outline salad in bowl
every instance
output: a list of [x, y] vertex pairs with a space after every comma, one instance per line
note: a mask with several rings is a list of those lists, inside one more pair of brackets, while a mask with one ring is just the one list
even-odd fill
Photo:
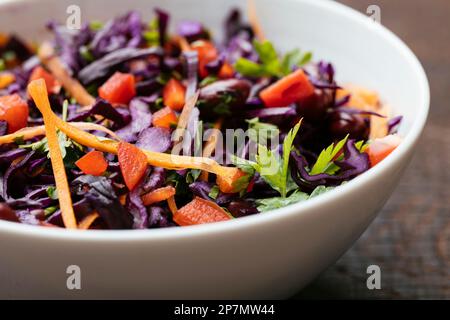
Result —
[[310, 199], [350, 181], [379, 163], [402, 142], [396, 133], [402, 116], [392, 117], [390, 110], [375, 91], [352, 84], [337, 83], [332, 62], [316, 61], [312, 53], [296, 48], [281, 54], [266, 37], [251, 9], [247, 23], [238, 10], [232, 10], [225, 19], [223, 39], [215, 38], [205, 25], [196, 21], [185, 21], [177, 25], [174, 33], [169, 33], [170, 15], [156, 8], [154, 20], [144, 22], [137, 11], [131, 11], [104, 23], [93, 21], [74, 31], [51, 20], [46, 27], [55, 35], [52, 41], [35, 44], [26, 43], [15, 35], [1, 35], [0, 41], [0, 219], [37, 226], [76, 229], [141, 229], [175, 227], [224, 221], [265, 212]]

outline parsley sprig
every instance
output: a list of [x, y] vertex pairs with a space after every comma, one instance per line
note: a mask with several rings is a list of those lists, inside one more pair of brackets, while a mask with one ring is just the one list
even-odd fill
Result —
[[[66, 136], [63, 132], [58, 130], [57, 135], [60, 148], [62, 156], [67, 167], [73, 167], [74, 162], [79, 159], [82, 154], [84, 149], [82, 145], [71, 139]], [[29, 149], [42, 153], [46, 153], [48, 158], [50, 158], [50, 155], [47, 137], [46, 137], [36, 142], [29, 144], [25, 144], [22, 140], [18, 147], [22, 148]], [[62, 117], [63, 121], [67, 121], [68, 107], [68, 102], [66, 99], [63, 104]]]
[[263, 212], [281, 208], [291, 204], [307, 200], [334, 189], [334, 187], [327, 187], [323, 185], [316, 187], [310, 195], [307, 194], [298, 190], [294, 191], [290, 196], [284, 198], [282, 197], [276, 197], [256, 200], [257, 207], [258, 211]]
[[349, 136], [347, 135], [345, 138], [336, 143], [333, 143], [321, 152], [312, 168], [311, 167], [310, 174], [315, 175], [325, 173], [332, 175], [336, 173], [340, 168], [336, 165], [334, 163], [338, 154], [341, 152], [343, 147], [347, 141]]
[[279, 192], [282, 198], [286, 197], [288, 193], [296, 188], [296, 185], [290, 180], [289, 169], [289, 157], [290, 153], [293, 148], [293, 143], [301, 124], [300, 120], [289, 132], [286, 136], [283, 143], [283, 152], [281, 157], [277, 149], [273, 150], [262, 144], [258, 144], [258, 152], [255, 158], [255, 162], [242, 159], [235, 157], [231, 157], [234, 164], [246, 172], [253, 170], [259, 173], [264, 180], [275, 190]]
[[296, 49], [287, 53], [280, 59], [273, 45], [270, 41], [265, 41], [261, 42], [254, 40], [253, 45], [255, 50], [259, 57], [259, 63], [250, 60], [245, 58], [239, 58], [235, 64], [235, 70], [245, 76], [254, 77], [269, 77], [273, 76], [277, 77], [281, 77], [291, 73], [294, 66], [298, 66], [300, 67], [308, 63], [312, 58], [312, 52], [303, 52], [298, 49]]

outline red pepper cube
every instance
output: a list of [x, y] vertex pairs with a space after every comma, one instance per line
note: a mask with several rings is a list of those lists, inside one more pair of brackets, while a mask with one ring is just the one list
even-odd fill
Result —
[[113, 76], [108, 79], [98, 90], [100, 97], [108, 101], [113, 104], [128, 104], [132, 98], [136, 96], [135, 83], [135, 77], [131, 74], [127, 74], [116, 72]]
[[0, 97], [0, 120], [6, 121], [8, 125], [8, 133], [13, 133], [27, 126], [29, 111], [27, 102], [22, 99], [18, 94], [9, 95]]

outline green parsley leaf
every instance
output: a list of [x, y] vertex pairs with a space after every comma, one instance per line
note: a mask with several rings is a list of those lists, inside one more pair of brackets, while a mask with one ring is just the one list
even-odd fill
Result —
[[257, 63], [245, 58], [239, 58], [236, 62], [234, 66], [235, 70], [243, 75], [256, 78], [258, 77], [262, 77], [267, 75], [265, 70], [263, 66]]
[[220, 191], [218, 186], [216, 184], [215, 187], [214, 185], [208, 195], [211, 198], [215, 200], [218, 196]]
[[0, 59], [0, 71], [2, 71], [6, 70], [6, 65], [4, 60], [2, 59]]
[[355, 147], [362, 153], [368, 148], [369, 144], [366, 142], [362, 140], [360, 141], [359, 141], [355, 143]]
[[18, 136], [13, 139], [14, 143], [18, 145], [19, 146], [23, 145], [25, 143], [24, 136]]
[[312, 57], [312, 53], [310, 52], [302, 53], [299, 49], [295, 49], [285, 54], [281, 62], [281, 70], [284, 75], [286, 75], [292, 72], [292, 69], [296, 66], [300, 67], [306, 64], [311, 61]]
[[228, 105], [225, 103], [218, 103], [213, 109], [214, 113], [215, 113], [218, 115], [227, 116], [233, 114], [231, 113], [229, 105]]
[[299, 66], [299, 67], [303, 66], [311, 61], [313, 56], [312, 52], [308, 51], [302, 57], [298, 63], [297, 61], [297, 66]]
[[159, 33], [158, 28], [159, 22], [157, 18], [154, 19], [149, 22], [148, 26], [148, 30], [143, 33], [143, 38], [148, 42], [146, 43], [150, 46], [155, 46], [159, 45]]
[[287, 53], [286, 53], [282, 60], [281, 64], [281, 68], [283, 73], [286, 74], [290, 73], [293, 67], [299, 62], [302, 57], [302, 54], [299, 49], [295, 49], [291, 51]]
[[324, 193], [325, 193], [335, 188], [336, 187], [328, 187], [321, 185], [322, 186], [317, 186], [312, 192], [309, 197], [310, 198], [312, 198]]
[[290, 74], [294, 66], [302, 66], [309, 62], [312, 58], [312, 52], [306, 52], [304, 53], [297, 49], [290, 51], [280, 60], [280, 59], [272, 43], [266, 40], [262, 42], [255, 40], [253, 43], [254, 48], [259, 57], [260, 64], [245, 58], [241, 58], [236, 61], [235, 66], [236, 71], [246, 76], [253, 77], [272, 77], [270, 76], [281, 77]]
[[45, 216], [49, 216], [58, 210], [59, 207], [57, 206], [53, 206], [46, 208], [44, 211]]
[[201, 174], [201, 170], [196, 169], [192, 169], [188, 171], [186, 175], [186, 181], [189, 185], [190, 184], [196, 181], [200, 175]]
[[175, 187], [177, 196], [185, 196], [190, 195], [192, 194], [186, 181], [187, 177], [185, 178], [184, 176], [180, 175], [175, 171], [169, 171], [165, 180], [166, 185], [169, 184], [174, 186]]
[[203, 79], [199, 84], [199, 87], [203, 87], [213, 83], [217, 81], [218, 79], [217, 77], [212, 75], [209, 75]]
[[258, 147], [258, 154], [256, 157], [256, 164], [253, 166], [255, 170], [259, 172], [261, 176], [271, 187], [279, 192], [282, 197], [286, 197], [288, 190], [288, 183], [289, 161], [290, 153], [292, 149], [292, 145], [302, 122], [300, 120], [295, 127], [290, 130], [283, 143], [283, 156], [281, 159], [277, 151], [269, 150], [266, 146], [259, 144]]
[[274, 189], [278, 191], [284, 198], [285, 194], [283, 192], [286, 182], [282, 174], [282, 166], [280, 157], [277, 150], [273, 151], [267, 148], [266, 146], [259, 144], [258, 147], [258, 153], [256, 156], [256, 161], [255, 170], [260, 173], [261, 177]]
[[332, 174], [336, 173], [339, 168], [334, 163], [334, 159], [339, 152], [340, 152], [347, 141], [349, 136], [347, 135], [346, 137], [337, 143], [333, 143], [328, 147], [321, 152], [310, 172], [311, 175], [315, 175], [323, 173]]
[[81, 46], [79, 50], [81, 57], [87, 62], [91, 62], [95, 60], [95, 58], [90, 50], [87, 46]]
[[271, 42], [266, 40], [261, 42], [255, 40], [253, 43], [254, 48], [263, 64], [269, 64], [273, 63], [278, 60], [278, 56], [276, 51], [272, 43]]
[[230, 154], [230, 159], [231, 163], [246, 173], [253, 175], [255, 170], [254, 168], [256, 164], [256, 163], [251, 161], [240, 158], [232, 154]]
[[52, 186], [51, 186], [49, 187], [48, 187], [46, 191], [48, 196], [50, 196], [48, 197], [54, 200], [57, 200], [58, 199], [58, 195], [56, 187]]
[[15, 52], [10, 50], [11, 51], [7, 51], [3, 53], [2, 59], [6, 62], [11, 62], [15, 61], [17, 57]]
[[[285, 138], [283, 144], [283, 164], [282, 173], [284, 177], [287, 177], [288, 173], [289, 165], [290, 151], [291, 153], [293, 143], [301, 125], [302, 120], [301, 120], [293, 127], [295, 128], [291, 129]], [[284, 191], [284, 197], [286, 194], [286, 188], [282, 191]]]
[[278, 197], [256, 200], [257, 208], [260, 212], [264, 212], [284, 207], [288, 205], [296, 203], [307, 200], [334, 189], [334, 187], [327, 187], [322, 185], [317, 187], [316, 187], [310, 195], [306, 193], [301, 192], [297, 190], [287, 197]]
[[103, 24], [102, 22], [97, 20], [94, 20], [89, 23], [89, 28], [93, 31], [98, 31], [102, 29], [103, 28]]
[[249, 137], [252, 141], [261, 143], [266, 144], [267, 141], [279, 136], [279, 130], [277, 126], [273, 124], [260, 122], [258, 117], [250, 119], [245, 121], [249, 124]]
[[262, 199], [256, 200], [257, 207], [258, 211], [263, 212], [281, 208], [289, 205], [295, 203], [303, 201], [309, 199], [309, 195], [300, 191], [296, 191], [288, 197], [278, 197]]

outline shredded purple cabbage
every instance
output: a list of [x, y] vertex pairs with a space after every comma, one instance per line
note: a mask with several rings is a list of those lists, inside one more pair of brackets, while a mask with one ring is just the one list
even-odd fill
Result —
[[145, 129], [151, 126], [152, 119], [152, 115], [148, 105], [139, 98], [136, 98], [131, 101], [129, 106], [131, 117], [131, 122], [120, 130], [116, 131], [116, 134], [125, 141], [130, 142], [134, 142], [137, 138], [140, 133]]
[[157, 152], [166, 152], [170, 148], [172, 144], [171, 139], [171, 134], [169, 129], [157, 127], [152, 127], [143, 130], [139, 135], [136, 142], [136, 146], [143, 149], [150, 151]]

